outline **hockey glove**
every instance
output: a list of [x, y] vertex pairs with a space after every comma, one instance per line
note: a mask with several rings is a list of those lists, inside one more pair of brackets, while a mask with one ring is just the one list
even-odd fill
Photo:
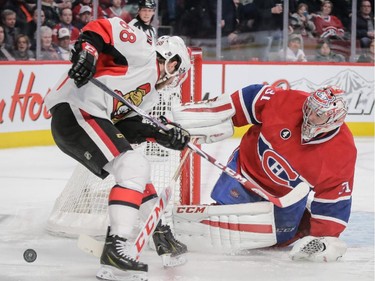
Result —
[[177, 124], [169, 121], [163, 116], [159, 117], [163, 123], [171, 127], [168, 131], [164, 132], [164, 131], [160, 132], [156, 135], [155, 136], [155, 141], [159, 144], [167, 148], [175, 150], [183, 150], [187, 145], [190, 140], [190, 135], [187, 131], [182, 128]]
[[322, 237], [306, 236], [296, 242], [293, 247], [289, 255], [292, 260], [297, 261], [302, 260], [306, 261], [321, 262], [332, 262], [336, 261], [344, 255], [347, 249], [346, 243], [335, 237], [330, 237], [326, 236]]
[[96, 65], [98, 57], [98, 53], [95, 47], [88, 43], [84, 42], [77, 41], [76, 46], [75, 44], [75, 49], [72, 50], [70, 59], [73, 64], [71, 68], [68, 73], [69, 77], [73, 79], [77, 87], [79, 88], [86, 84], [92, 78], [96, 71]]

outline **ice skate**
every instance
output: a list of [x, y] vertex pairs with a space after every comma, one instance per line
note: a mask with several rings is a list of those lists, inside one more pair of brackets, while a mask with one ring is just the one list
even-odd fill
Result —
[[101, 267], [96, 275], [97, 279], [101, 280], [132, 281], [143, 281], [147, 280], [148, 265], [138, 262], [132, 257], [129, 254], [129, 250], [131, 247], [131, 243], [127, 241], [127, 239], [117, 236], [118, 235], [113, 236], [107, 235], [103, 251], [100, 259]]
[[153, 234], [153, 239], [155, 246], [157, 252], [159, 256], [161, 256], [164, 267], [174, 267], [186, 263], [187, 261], [186, 255], [187, 251], [187, 246], [179, 241], [175, 239], [169, 226], [167, 225], [162, 225], [159, 223], [155, 230]]

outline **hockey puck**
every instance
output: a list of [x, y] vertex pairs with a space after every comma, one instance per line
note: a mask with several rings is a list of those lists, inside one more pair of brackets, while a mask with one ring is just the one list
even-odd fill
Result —
[[26, 249], [23, 255], [25, 261], [29, 263], [31, 263], [35, 261], [37, 257], [37, 254], [35, 250], [31, 249], [27, 249], [27, 251]]

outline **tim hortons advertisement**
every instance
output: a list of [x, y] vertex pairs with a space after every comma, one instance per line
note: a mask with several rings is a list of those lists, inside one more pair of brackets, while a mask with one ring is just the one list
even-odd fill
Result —
[[44, 98], [60, 77], [64, 71], [68, 69], [69, 64], [47, 65], [32, 64], [22, 65], [12, 65], [0, 65], [0, 70], [2, 74], [0, 78], [1, 83], [0, 108], [0, 133], [9, 132], [15, 132], [39, 130], [45, 130], [50, 128], [50, 115], [43, 102]]
[[[349, 114], [347, 122], [374, 122], [374, 66], [360, 66], [353, 64], [338, 65], [286, 64], [251, 64], [237, 63], [208, 62], [203, 64], [203, 74], [202, 81], [203, 93], [210, 93], [210, 98], [225, 92], [231, 92], [249, 84], [260, 83], [276, 84], [282, 87], [289, 87], [309, 91], [325, 85], [337, 85], [346, 91], [349, 102]], [[43, 103], [43, 99], [65, 71], [69, 68], [69, 64], [40, 64], [36, 63], [23, 65], [9, 64], [0, 64], [1, 74], [0, 79], [1, 83], [0, 108], [0, 134], [4, 133], [41, 130], [48, 130], [50, 126], [50, 115]]]

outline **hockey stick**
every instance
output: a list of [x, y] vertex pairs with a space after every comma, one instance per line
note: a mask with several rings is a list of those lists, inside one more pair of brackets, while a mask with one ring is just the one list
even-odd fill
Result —
[[[251, 182], [247, 179], [238, 173], [226, 166], [217, 161], [217, 160], [199, 148], [190, 141], [187, 146], [193, 151], [220, 169], [228, 175], [236, 180], [250, 190], [279, 207], [287, 207], [297, 202], [303, 198], [308, 194], [309, 190], [309, 186], [304, 182], [300, 183], [287, 194], [281, 197], [276, 197], [265, 190], [260, 186], [255, 183]], [[95, 78], [91, 78], [90, 81], [105, 92], [121, 102], [139, 115], [146, 119], [156, 126], [164, 131], [168, 131], [170, 129], [167, 126], [158, 120], [152, 117], [141, 109], [125, 99], [109, 88], [104, 84]]]
[[[191, 153], [191, 150], [186, 150], [181, 160], [179, 165], [174, 174], [168, 186], [164, 187], [158, 196], [158, 200], [154, 205], [150, 214], [145, 221], [145, 225], [142, 227], [141, 231], [137, 237], [133, 246], [129, 253], [138, 260], [143, 249], [145, 245], [147, 245], [149, 240], [162, 216], [169, 202], [174, 189], [175, 184], [176, 184], [184, 164], [188, 158]], [[78, 248], [85, 252], [93, 255], [97, 257], [100, 257], [103, 251], [104, 243], [105, 242], [97, 240], [91, 236], [84, 234], [80, 234], [77, 243]], [[167, 259], [163, 259], [163, 266], [171, 266], [171, 261]], [[184, 262], [182, 259], [178, 262]]]

